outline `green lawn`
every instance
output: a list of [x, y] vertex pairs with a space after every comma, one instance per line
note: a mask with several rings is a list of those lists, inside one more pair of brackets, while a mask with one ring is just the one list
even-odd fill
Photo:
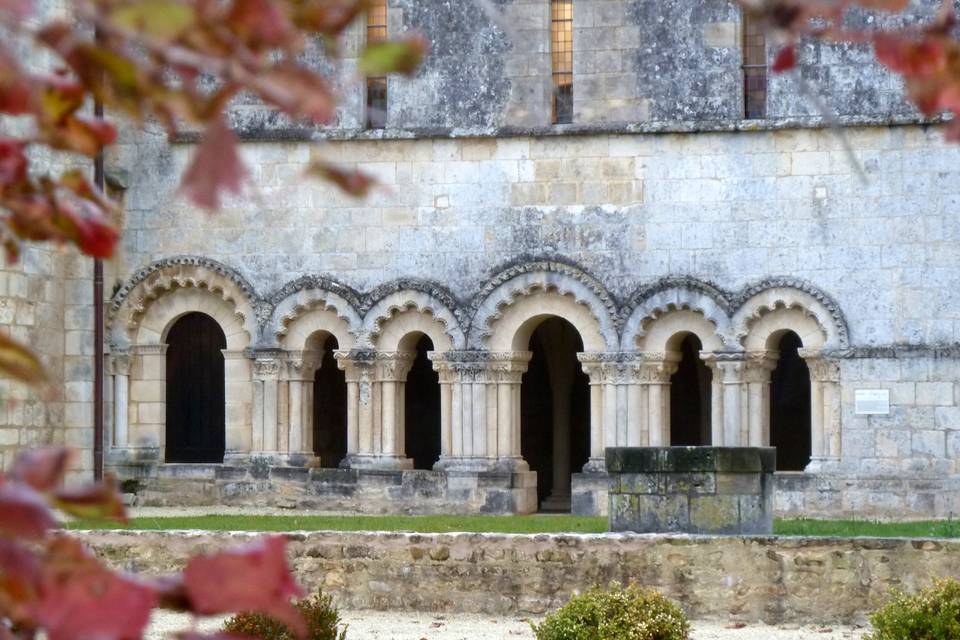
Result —
[[[213, 516], [139, 518], [132, 521], [128, 528], [149, 530], [172, 529], [193, 529], [217, 531], [285, 531], [308, 530], [365, 531], [412, 531], [430, 533], [464, 531], [473, 532], [522, 533], [600, 533], [606, 531], [606, 518], [558, 515], [504, 516]], [[862, 521], [800, 520], [777, 520], [774, 533], [781, 535], [855, 537], [859, 536], [960, 538], [960, 521], [935, 521], [892, 523], [881, 523]], [[69, 529], [96, 529], [117, 528], [117, 524], [91, 521], [79, 521], [68, 524]]]

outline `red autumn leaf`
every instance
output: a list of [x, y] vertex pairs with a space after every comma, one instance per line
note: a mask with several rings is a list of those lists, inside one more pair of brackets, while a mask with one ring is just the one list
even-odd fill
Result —
[[53, 222], [84, 254], [94, 257], [106, 259], [112, 257], [119, 237], [119, 232], [115, 227], [105, 220], [100, 209], [91, 203], [83, 200], [77, 200], [71, 202], [58, 199]]
[[28, 620], [31, 609], [38, 596], [41, 569], [40, 564], [33, 552], [13, 541], [0, 538], [0, 596], [0, 610], [17, 622]]
[[304, 29], [330, 35], [336, 35], [352, 23], [359, 14], [366, 10], [369, 0], [305, 0], [296, 7], [297, 13], [295, 17], [296, 22]]
[[299, 612], [290, 604], [290, 597], [303, 595], [290, 574], [285, 554], [285, 539], [280, 536], [269, 536], [235, 549], [191, 559], [183, 572], [185, 589], [195, 612], [204, 615], [237, 612], [259, 612], [281, 621], [299, 636], [305, 636], [306, 626]]
[[34, 81], [40, 85], [39, 96], [39, 116], [50, 123], [59, 123], [67, 116], [73, 113], [82, 106], [86, 95], [86, 89], [79, 83], [59, 75], [35, 76]]
[[304, 118], [319, 124], [325, 124], [331, 121], [334, 114], [335, 98], [329, 85], [323, 77], [305, 68], [289, 64], [274, 66], [257, 83], [257, 91], [261, 98], [295, 118]]
[[[14, 537], [26, 539], [39, 539], [45, 536], [47, 532], [57, 526], [50, 508], [42, 496], [30, 487], [22, 484], [8, 482], [0, 486], [0, 531]], [[0, 340], [13, 342], [7, 337], [0, 334]]]
[[307, 172], [334, 183], [345, 192], [356, 197], [365, 197], [376, 183], [372, 177], [358, 170], [346, 169], [330, 163], [322, 162], [313, 162]]
[[53, 505], [71, 516], [88, 519], [109, 519], [126, 522], [126, 511], [119, 495], [113, 478], [108, 478], [103, 482], [77, 487], [67, 487], [56, 491], [53, 496]]
[[794, 68], [797, 62], [796, 48], [792, 44], [781, 49], [776, 56], [771, 67], [772, 71], [776, 73], [781, 73]]
[[236, 136], [223, 119], [218, 117], [208, 127], [202, 141], [195, 152], [193, 159], [181, 182], [181, 190], [194, 204], [212, 210], [219, 209], [222, 191], [227, 191], [235, 194], [240, 192], [247, 171], [239, 156]]
[[0, 46], [0, 112], [12, 115], [21, 115], [29, 112], [32, 104], [31, 86], [28, 79], [11, 53], [4, 47]]
[[33, 12], [33, 4], [31, 0], [0, 0], [0, 13], [6, 13], [17, 19], [23, 20], [29, 17]]
[[41, 596], [33, 611], [34, 619], [47, 633], [48, 640], [124, 640], [141, 637], [157, 599], [155, 592], [148, 585], [137, 579], [113, 572], [105, 567], [76, 540], [59, 535], [48, 547], [41, 585]]
[[26, 180], [28, 163], [24, 150], [24, 145], [22, 141], [11, 138], [0, 137], [0, 194], [11, 191], [11, 187], [19, 185]]
[[875, 53], [879, 62], [891, 69], [908, 77], [929, 76], [941, 72], [946, 68], [947, 60], [946, 50], [941, 43], [931, 37], [920, 40], [886, 33], [875, 35], [874, 40]]
[[296, 39], [296, 30], [284, 10], [287, 3], [280, 3], [273, 0], [235, 0], [226, 21], [228, 25], [249, 44], [254, 47], [278, 47], [290, 44]]
[[40, 492], [48, 492], [59, 486], [64, 478], [71, 455], [70, 451], [63, 447], [46, 447], [34, 449], [27, 449], [20, 452], [17, 456], [11, 476], [14, 480], [25, 483]]
[[92, 157], [97, 155], [103, 146], [111, 144], [115, 141], [117, 134], [116, 128], [110, 123], [102, 119], [79, 116], [67, 116], [61, 123], [44, 128], [45, 140], [52, 148], [80, 153]]
[[869, 9], [877, 9], [895, 12], [903, 11], [909, 4], [911, 0], [855, 0], [857, 4]]

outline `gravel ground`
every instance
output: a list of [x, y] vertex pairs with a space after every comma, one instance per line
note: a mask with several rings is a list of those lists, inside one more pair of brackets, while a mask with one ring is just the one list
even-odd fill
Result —
[[[526, 618], [462, 614], [457, 615], [368, 611], [343, 611], [340, 616], [348, 625], [347, 640], [530, 640], [534, 638]], [[770, 626], [753, 623], [737, 629], [733, 625], [710, 622], [694, 622], [690, 640], [861, 640], [867, 629], [835, 626], [827, 627]], [[147, 640], [158, 640], [171, 637], [171, 632], [183, 629], [189, 625], [189, 617], [181, 614], [161, 613], [156, 616], [147, 634]], [[209, 620], [201, 623], [200, 630], [213, 631], [219, 627], [220, 620]]]

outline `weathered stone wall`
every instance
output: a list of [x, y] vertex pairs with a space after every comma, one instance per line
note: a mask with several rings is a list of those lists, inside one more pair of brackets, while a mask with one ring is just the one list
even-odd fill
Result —
[[[735, 2], [712, 0], [661, 2], [657, 0], [576, 0], [573, 4], [573, 62], [574, 125], [670, 122], [738, 121], [744, 116], [740, 9]], [[389, 78], [387, 129], [489, 132], [506, 128], [545, 129], [551, 127], [551, 75], [550, 4], [548, 0], [501, 0], [489, 3], [489, 11], [478, 3], [437, 0], [389, 0], [388, 27], [393, 37], [414, 30], [428, 37], [431, 53], [413, 78]], [[804, 87], [789, 75], [770, 78], [767, 119], [823, 117], [822, 108], [804, 94], [820, 94], [829, 111], [843, 116], [915, 116], [915, 112], [904, 99], [900, 81], [875, 62], [870, 47], [803, 42], [799, 58]], [[344, 63], [334, 66], [318, 52], [307, 53], [310, 60], [334, 76], [345, 97], [331, 131], [353, 131], [364, 127], [364, 88], [356, 73], [355, 55], [365, 36], [363, 24], [356, 24], [343, 38]], [[234, 121], [247, 136], [258, 137], [293, 128], [289, 120], [241, 100], [234, 109]], [[850, 25], [874, 26], [895, 20], [884, 13], [861, 11], [851, 14]], [[932, 0], [915, 2], [908, 19], [928, 20], [940, 4]], [[768, 61], [777, 53], [776, 44], [768, 44]]]
[[[886, 539], [816, 539], [812, 538], [601, 535], [544, 535], [359, 533], [288, 534], [290, 562], [297, 577], [307, 589], [324, 588], [342, 608], [361, 609], [478, 612], [493, 614], [542, 614], [561, 606], [574, 592], [611, 581], [634, 582], [661, 590], [694, 618], [804, 624], [862, 623], [870, 612], [889, 597], [890, 589], [916, 590], [939, 576], [960, 576], [960, 542]], [[79, 535], [114, 566], [154, 576], [181, 568], [189, 556], [250, 539], [254, 534], [182, 532], [87, 532]]]

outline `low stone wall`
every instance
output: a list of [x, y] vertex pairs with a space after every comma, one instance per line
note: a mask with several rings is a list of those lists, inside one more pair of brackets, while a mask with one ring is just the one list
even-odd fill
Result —
[[774, 512], [777, 517], [801, 517], [834, 519], [845, 518], [887, 520], [952, 518], [960, 514], [960, 475], [946, 475], [934, 477], [918, 477], [907, 474], [899, 476], [873, 476], [842, 474], [777, 473], [774, 477]]
[[[859, 623], [896, 588], [910, 590], [927, 585], [936, 576], [960, 576], [960, 540], [840, 539], [632, 535], [628, 534], [576, 535], [432, 534], [313, 532], [289, 535], [289, 553], [294, 573], [309, 590], [319, 587], [332, 594], [339, 606], [354, 609], [408, 610], [502, 614], [542, 614], [561, 606], [572, 593], [598, 583], [634, 581], [658, 589], [678, 602], [692, 618], [803, 624]], [[181, 568], [189, 556], [254, 538], [254, 534], [223, 533], [106, 531], [78, 534], [100, 555], [115, 566], [146, 574], [161, 574]]]
[[138, 506], [271, 506], [303, 510], [351, 512], [373, 514], [503, 514], [536, 512], [536, 474], [532, 472], [479, 472], [313, 468], [249, 464], [245, 465], [207, 464], [164, 464], [114, 467], [129, 502]]

